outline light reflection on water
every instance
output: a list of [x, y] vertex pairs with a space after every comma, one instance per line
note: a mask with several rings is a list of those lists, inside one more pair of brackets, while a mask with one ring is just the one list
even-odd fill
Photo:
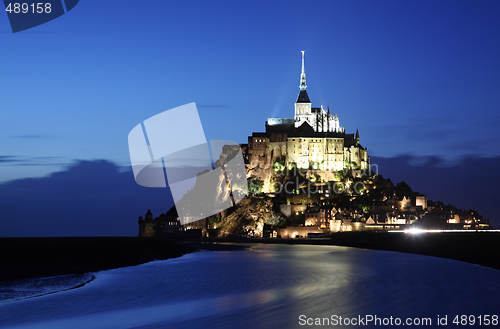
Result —
[[0, 305], [0, 328], [9, 327], [38, 328], [42, 327], [59, 328], [165, 328], [271, 328], [275, 327], [288, 328], [300, 327], [298, 319], [301, 314], [311, 317], [329, 317], [336, 314], [345, 317], [371, 314], [381, 317], [432, 317], [461, 314], [498, 314], [500, 280], [500, 271], [455, 261], [424, 256], [381, 251], [374, 251], [332, 246], [284, 245], [253, 245], [250, 250], [196, 253], [179, 258], [97, 273], [95, 280], [81, 288], [36, 298]]

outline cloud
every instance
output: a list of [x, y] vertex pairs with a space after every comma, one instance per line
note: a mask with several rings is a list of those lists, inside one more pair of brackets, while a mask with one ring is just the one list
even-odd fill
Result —
[[[1, 236], [135, 236], [138, 232], [137, 218], [150, 208], [155, 217], [167, 211], [174, 204], [169, 188], [147, 188], [136, 185], [132, 172], [105, 160], [97, 161], [79, 161], [47, 177], [20, 179], [0, 184], [0, 199], [2, 203], [0, 214]], [[500, 157], [484, 158], [473, 156], [464, 157], [453, 163], [449, 162], [447, 167], [442, 166], [443, 159], [438, 157], [418, 157], [407, 155], [389, 158], [371, 156], [371, 163], [378, 165], [379, 173], [395, 182], [405, 181], [416, 191], [427, 195], [429, 199], [442, 201], [466, 209], [472, 208], [490, 218], [493, 225], [500, 227], [495, 195], [500, 182]], [[16, 156], [0, 156], [0, 162], [15, 160]]]
[[97, 161], [78, 161], [64, 170], [42, 178], [28, 178], [11, 181], [0, 185], [0, 199], [2, 203], [0, 210], [1, 237], [38, 236], [136, 236], [138, 232], [137, 218], [150, 208], [155, 216], [168, 211], [173, 204], [169, 188], [147, 188], [136, 185], [132, 171], [122, 171], [113, 163], [103, 160]]
[[64, 158], [52, 156], [35, 157], [17, 156], [7, 155], [9, 156], [0, 156], [0, 166], [57, 166], [66, 165], [69, 163], [58, 161], [59, 162], [53, 161], [57, 159], [59, 160]]
[[15, 156], [12, 156], [9, 155], [5, 156], [0, 156], [0, 165], [2, 165], [4, 163], [9, 164], [14, 163], [18, 161], [19, 161], [19, 157]]
[[438, 157], [416, 157], [408, 155], [403, 155], [398, 157], [386, 158], [371, 156], [371, 163], [377, 165], [379, 173], [386, 178], [390, 178], [395, 184], [403, 180], [410, 185], [413, 190], [425, 194], [433, 201], [442, 201], [446, 204], [451, 203], [459, 208], [476, 210], [492, 220], [492, 225], [500, 228], [500, 219], [497, 208], [495, 196], [500, 185], [500, 156], [488, 158], [473, 156], [465, 156], [453, 161]]

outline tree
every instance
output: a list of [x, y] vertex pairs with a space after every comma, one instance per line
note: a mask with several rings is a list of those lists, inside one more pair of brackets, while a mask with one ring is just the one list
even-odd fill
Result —
[[335, 181], [339, 182], [342, 181], [343, 181], [344, 175], [343, 176], [343, 171], [336, 171], [334, 175], [335, 179]]
[[362, 193], [365, 189], [365, 185], [363, 180], [359, 178], [357, 178], [353, 180], [352, 187], [352, 193], [357, 194], [362, 194]]
[[270, 217], [269, 217], [265, 223], [266, 224], [275, 226], [278, 225], [286, 219], [286, 218], [281, 215], [282, 214], [277, 214], [273, 212]]
[[397, 183], [395, 188], [398, 198], [409, 197], [413, 196], [413, 192], [411, 188], [406, 182], [402, 181], [398, 183]]
[[273, 170], [276, 172], [282, 172], [285, 168], [285, 156], [283, 156], [281, 157], [276, 159], [276, 160], [273, 164]]
[[264, 183], [262, 180], [255, 176], [252, 176], [247, 179], [248, 186], [248, 190], [253, 193], [258, 194], [262, 193], [262, 189], [264, 185]]
[[309, 182], [306, 178], [306, 176], [307, 170], [303, 170], [296, 167], [289, 171], [289, 175], [285, 182], [284, 181], [284, 186], [286, 186], [286, 190], [288, 190], [284, 192], [295, 190], [299, 190], [300, 186], [307, 186]]

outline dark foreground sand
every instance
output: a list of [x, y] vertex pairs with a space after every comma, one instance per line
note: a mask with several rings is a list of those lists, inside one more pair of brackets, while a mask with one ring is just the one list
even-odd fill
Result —
[[[85, 237], [63, 238], [0, 238], [0, 280], [68, 274], [79, 274], [121, 267], [136, 265], [159, 259], [175, 258], [199, 249], [218, 250], [232, 250], [244, 248], [255, 243], [336, 245], [379, 250], [386, 250], [413, 253], [453, 259], [500, 269], [500, 233], [487, 232], [409, 234], [395, 233], [352, 232], [350, 233], [338, 233], [327, 239], [245, 239], [241, 238], [207, 239], [192, 241], [178, 241], [174, 243], [163, 239], [128, 237]], [[244, 245], [233, 246], [219, 243], [239, 243]]]
[[165, 259], [178, 257], [196, 250], [192, 247], [176, 244], [165, 240], [131, 237], [66, 237], [64, 238], [0, 238], [0, 280], [68, 274], [80, 274], [108, 269], [136, 265], [159, 259]]

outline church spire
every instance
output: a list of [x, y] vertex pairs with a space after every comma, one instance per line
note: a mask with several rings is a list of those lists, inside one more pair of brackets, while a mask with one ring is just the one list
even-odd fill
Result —
[[[304, 55], [305, 51], [301, 51], [302, 53], [302, 64], [301, 81], [299, 94], [296, 103], [311, 103], [308, 96], [306, 89], [306, 78], [304, 66]], [[308, 110], [310, 113], [310, 106], [309, 104], [309, 110]]]
[[304, 65], [304, 55], [305, 51], [301, 51], [302, 55], [302, 66], [301, 77], [300, 90], [306, 90], [306, 77]]

